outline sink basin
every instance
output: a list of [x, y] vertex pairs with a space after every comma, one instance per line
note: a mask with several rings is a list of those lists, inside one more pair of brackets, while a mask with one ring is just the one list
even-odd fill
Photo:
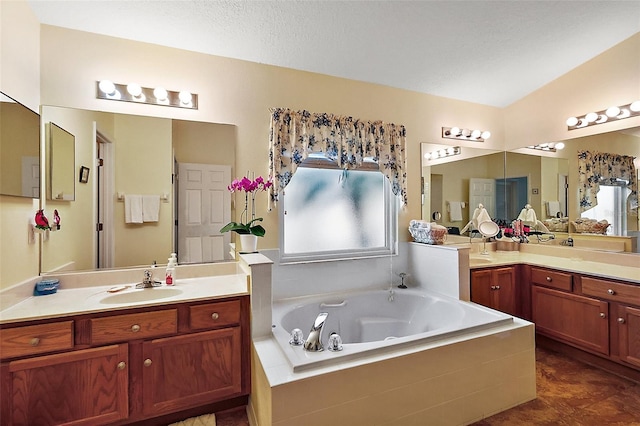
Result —
[[172, 297], [181, 294], [183, 290], [176, 288], [171, 288], [163, 287], [161, 288], [138, 289], [120, 293], [111, 294], [100, 299], [100, 303], [105, 304], [117, 304], [141, 302], [150, 301]]
[[469, 258], [470, 264], [476, 264], [491, 263], [492, 261], [492, 259], [488, 257], [471, 257]]

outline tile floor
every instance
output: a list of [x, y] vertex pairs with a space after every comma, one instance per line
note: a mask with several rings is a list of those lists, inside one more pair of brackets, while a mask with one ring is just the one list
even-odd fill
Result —
[[[538, 348], [536, 352], [537, 376], [537, 399], [475, 423], [472, 426], [510, 426], [533, 425], [574, 426], [640, 426], [640, 384], [627, 380], [553, 352]], [[245, 407], [241, 407], [216, 414], [217, 426], [249, 426]], [[348, 425], [352, 426], [369, 426], [367, 425]]]

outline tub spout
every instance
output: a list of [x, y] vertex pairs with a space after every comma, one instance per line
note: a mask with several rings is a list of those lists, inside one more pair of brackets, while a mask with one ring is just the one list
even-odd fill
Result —
[[329, 313], [323, 312], [317, 316], [314, 323], [304, 344], [304, 350], [309, 351], [316, 352], [323, 351], [323, 347], [321, 339], [322, 330], [326, 320]]

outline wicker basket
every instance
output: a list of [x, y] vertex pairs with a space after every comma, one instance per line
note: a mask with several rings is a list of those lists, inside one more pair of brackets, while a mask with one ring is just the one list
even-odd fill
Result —
[[421, 243], [434, 245], [438, 245], [442, 244], [446, 241], [446, 237], [448, 232], [446, 227], [432, 223], [433, 224], [427, 224], [427, 226], [411, 226], [408, 228], [411, 235], [414, 241]]
[[577, 219], [577, 220], [570, 222], [574, 228], [576, 233], [606, 234], [607, 230], [610, 225], [606, 220], [597, 221], [594, 219]]

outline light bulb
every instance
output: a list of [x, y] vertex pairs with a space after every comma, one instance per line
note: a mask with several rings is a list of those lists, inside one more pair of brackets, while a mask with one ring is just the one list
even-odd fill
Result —
[[640, 112], [640, 100], [636, 101], [634, 101], [634, 102], [630, 104], [630, 110], [634, 112]]
[[605, 114], [609, 117], [616, 117], [620, 112], [620, 108], [616, 106], [611, 106], [613, 107], [609, 107], [605, 112]]
[[451, 128], [451, 134], [456, 137], [457, 137], [461, 135], [461, 131], [458, 127], [455, 127]]
[[445, 157], [446, 155], [446, 150], [444, 149], [440, 150], [439, 149], [439, 153], [438, 151], [440, 157]]
[[136, 83], [131, 83], [127, 85], [127, 92], [133, 96], [133, 97], [138, 98], [142, 93], [142, 89], [140, 85]]
[[588, 124], [588, 120], [587, 122], [586, 118], [581, 118], [583, 119], [579, 119], [577, 124], [576, 125], [577, 129], [578, 128], [586, 127]]
[[630, 117], [630, 110], [625, 108], [623, 108], [620, 113], [617, 117], [618, 119], [622, 119]]
[[468, 129], [463, 129], [462, 132], [462, 136], [467, 137], [469, 137], [471, 135], [471, 131]]
[[595, 122], [596, 124], [600, 124], [605, 122], [609, 119], [608, 118], [605, 114], [600, 114], [598, 119]]
[[576, 126], [578, 124], [579, 120], [575, 117], [571, 117], [566, 120], [566, 125], [570, 127]]
[[192, 98], [192, 94], [188, 91], [180, 91], [179, 94], [179, 98], [182, 104], [183, 104], [187, 105], [191, 103]]
[[112, 81], [108, 80], [101, 80], [99, 83], [99, 88], [103, 93], [107, 95], [111, 95], [115, 94], [116, 90], [116, 86], [115, 85]]
[[564, 149], [565, 145], [563, 142], [559, 142], [555, 144], [555, 146], [556, 150], [560, 150]]
[[431, 156], [431, 154], [430, 153], [426, 153], [425, 152], [424, 157], [426, 160], [430, 160]]
[[156, 87], [153, 92], [154, 96], [157, 100], [162, 102], [167, 100], [168, 94], [167, 90], [161, 87]]
[[455, 151], [456, 150], [452, 147], [448, 147], [450, 148], [447, 148], [447, 154], [450, 155], [454, 155]]
[[482, 131], [481, 137], [486, 140], [490, 138], [491, 136], [491, 132], [489, 131], [484, 131], [483, 133]]
[[471, 134], [471, 136], [475, 139], [477, 139], [481, 137], [481, 131], [479, 130], [474, 130]]
[[585, 118], [588, 123], [591, 123], [598, 119], [598, 114], [594, 112], [589, 112], [591, 113], [586, 114]]

